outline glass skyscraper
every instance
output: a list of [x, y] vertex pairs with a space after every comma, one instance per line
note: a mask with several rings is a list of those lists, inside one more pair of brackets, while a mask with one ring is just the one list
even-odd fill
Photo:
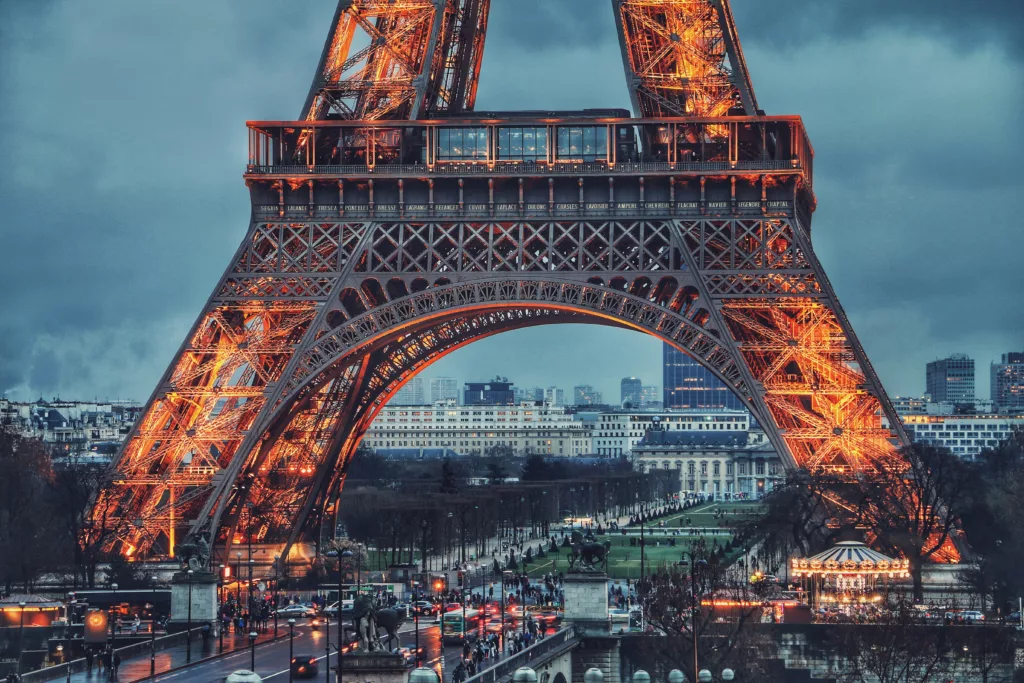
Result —
[[679, 351], [668, 344], [663, 345], [663, 393], [665, 409], [721, 409], [744, 410], [745, 406], [737, 395], [711, 372], [702, 366], [690, 356]]

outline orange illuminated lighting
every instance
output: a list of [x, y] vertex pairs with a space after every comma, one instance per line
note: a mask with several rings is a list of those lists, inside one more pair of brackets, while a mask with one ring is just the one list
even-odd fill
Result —
[[125, 555], [130, 558], [134, 554], [136, 550], [136, 546], [132, 545], [133, 544], [128, 544], [128, 546]]
[[231, 572], [230, 565], [225, 565], [224, 568], [224, 577], [226, 578], [230, 578], [231, 574]]
[[773, 602], [734, 601], [732, 600], [706, 600], [701, 603], [702, 606], [723, 607], [769, 607], [773, 605], [780, 605], [784, 607], [796, 607], [800, 604], [795, 600], [789, 601]]

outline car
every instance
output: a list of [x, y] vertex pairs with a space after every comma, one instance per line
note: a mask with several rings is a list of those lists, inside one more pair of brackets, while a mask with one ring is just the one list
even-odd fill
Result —
[[460, 610], [462, 609], [462, 604], [453, 602], [451, 603], [445, 603], [443, 611], [446, 612], [450, 612]]
[[428, 601], [419, 601], [413, 604], [414, 609], [414, 613], [417, 613], [421, 616], [426, 616], [431, 615], [439, 611], [438, 605]]
[[315, 610], [310, 606], [299, 604], [291, 605], [276, 610], [277, 617], [288, 617], [305, 618], [315, 616]]
[[296, 655], [291, 660], [290, 672], [292, 677], [297, 678], [315, 678], [318, 673], [318, 665], [316, 657], [311, 655]]
[[411, 617], [413, 613], [413, 608], [411, 604], [405, 603], [396, 603], [390, 607], [395, 610], [401, 616], [405, 618]]
[[[416, 648], [402, 647], [395, 650], [395, 654], [399, 655], [403, 658], [403, 662], [407, 665], [414, 665], [417, 663], [416, 654]], [[419, 649], [422, 657], [425, 655], [425, 649], [422, 645]]]
[[[353, 605], [353, 600], [344, 600], [342, 603], [342, 616], [351, 616]], [[329, 617], [335, 617], [337, 614], [337, 602], [336, 602], [323, 609], [323, 614]]]
[[262, 683], [262, 678], [257, 674], [248, 670], [239, 670], [230, 674], [224, 679], [226, 683]]

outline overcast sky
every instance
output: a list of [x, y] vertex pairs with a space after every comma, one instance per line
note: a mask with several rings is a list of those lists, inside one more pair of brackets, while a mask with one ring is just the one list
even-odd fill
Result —
[[[246, 152], [245, 119], [290, 119], [298, 114], [334, 10], [334, 0], [0, 0], [0, 392], [12, 397], [147, 398], [248, 227], [248, 195], [241, 178]], [[1024, 1], [1012, 0], [964, 4], [961, 0], [732, 0], [759, 103], [769, 114], [802, 114], [816, 149], [815, 186], [819, 204], [813, 225], [814, 245], [869, 355], [891, 394], [921, 394], [926, 361], [957, 351], [977, 360], [979, 394], [987, 397], [988, 363], [1004, 351], [1024, 350], [1021, 157], [1024, 153]], [[609, 0], [494, 0], [477, 107], [485, 109], [629, 106]], [[558, 326], [506, 334], [468, 347], [426, 371], [425, 376], [449, 375], [464, 380], [503, 374], [522, 386], [592, 384], [617, 400], [619, 378], [629, 374], [660, 385], [660, 343], [636, 333], [582, 326]]]

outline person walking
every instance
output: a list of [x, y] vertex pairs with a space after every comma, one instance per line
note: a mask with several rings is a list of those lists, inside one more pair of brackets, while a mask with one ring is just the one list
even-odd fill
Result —
[[112, 657], [112, 668], [113, 680], [117, 680], [118, 672], [121, 661], [121, 658], [118, 652], [114, 651]]
[[93, 666], [94, 658], [93, 653], [91, 649], [86, 648], [84, 653], [84, 657], [86, 661], [86, 669], [87, 675], [91, 675]]

